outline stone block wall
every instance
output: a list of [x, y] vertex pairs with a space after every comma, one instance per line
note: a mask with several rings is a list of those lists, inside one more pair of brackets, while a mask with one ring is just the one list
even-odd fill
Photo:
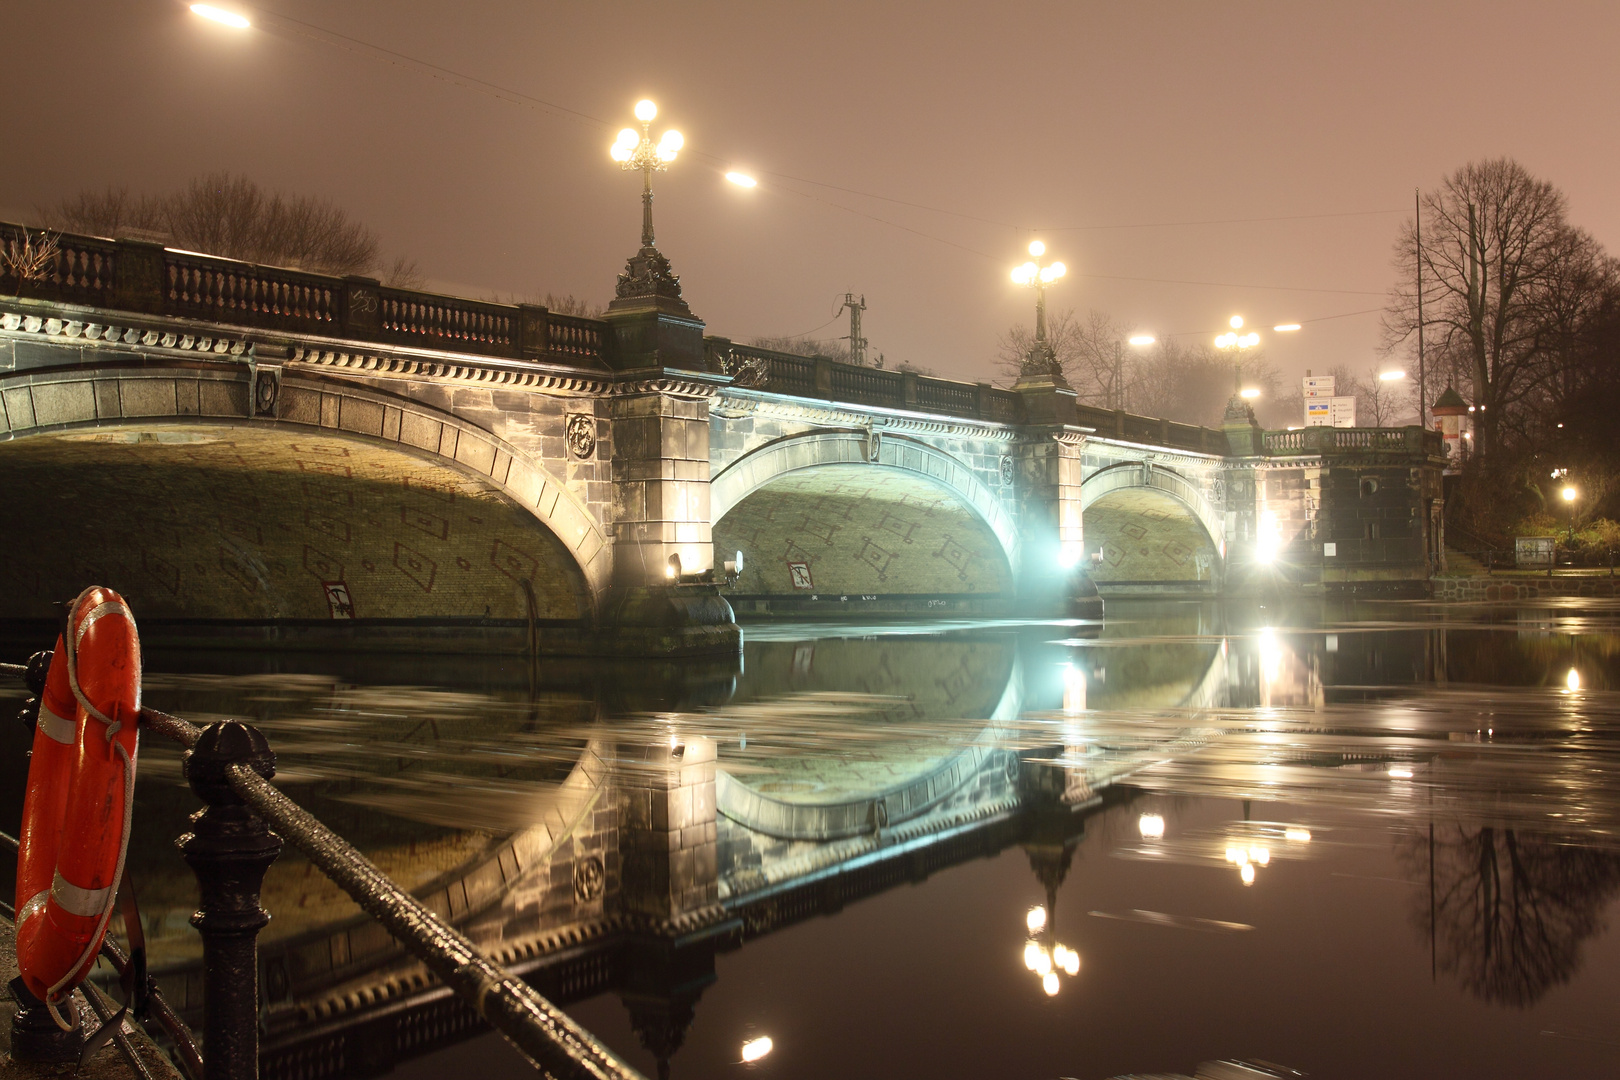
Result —
[[664, 583], [671, 555], [679, 555], [681, 573], [697, 573], [713, 568], [713, 549], [710, 519], [710, 421], [707, 402], [658, 393], [613, 396], [606, 403], [613, 430], [612, 484], [615, 557], [614, 583], [629, 586]]
[[717, 749], [713, 741], [701, 736], [678, 741], [676, 747], [635, 748], [629, 753], [663, 760], [647, 760], [626, 770], [621, 784], [620, 847], [623, 869], [621, 901], [627, 911], [663, 919], [673, 918], [718, 901], [718, 846], [715, 776]]

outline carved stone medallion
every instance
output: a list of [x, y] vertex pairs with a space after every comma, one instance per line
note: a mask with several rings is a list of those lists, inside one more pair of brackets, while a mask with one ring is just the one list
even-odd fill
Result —
[[591, 457], [596, 445], [595, 423], [594, 417], [582, 414], [573, 414], [568, 417], [566, 427], [566, 441], [571, 452], [578, 458], [587, 459]]

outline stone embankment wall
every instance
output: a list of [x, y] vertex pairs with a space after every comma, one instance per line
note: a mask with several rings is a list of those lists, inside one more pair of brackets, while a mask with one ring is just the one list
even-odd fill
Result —
[[1603, 577], [1506, 578], [1486, 576], [1462, 578], [1437, 578], [1433, 580], [1432, 599], [1439, 601], [1508, 601], [1560, 597], [1616, 597], [1618, 578]]

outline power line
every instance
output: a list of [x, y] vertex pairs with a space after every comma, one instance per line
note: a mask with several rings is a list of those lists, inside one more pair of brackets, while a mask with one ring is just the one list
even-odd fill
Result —
[[[604, 119], [434, 63], [268, 9], [250, 8], [270, 24], [287, 24], [281, 32], [289, 33], [423, 74], [513, 104], [553, 114], [575, 123], [583, 123], [605, 131], [613, 127]], [[769, 170], [760, 173], [793, 183], [801, 183], [1022, 232], [1052, 232], [1151, 228], [1324, 219], [1405, 213], [1401, 211], [1358, 211], [1300, 215], [1099, 225], [1074, 225], [1035, 230], [1013, 224]], [[1371, 291], [1246, 284], [1089, 273], [1075, 273], [1079, 277], [1157, 284], [1353, 295], [1384, 295]], [[776, 189], [999, 263], [1003, 258], [952, 240], [815, 195], [778, 185]], [[706, 152], [695, 152], [691, 155], [721, 166], [725, 160]]]
[[1056, 232], [1151, 228], [1311, 220], [1404, 214], [1405, 210], [1369, 210], [1358, 211], [1237, 218], [1110, 224], [1097, 224], [1048, 227], [1031, 231], [1051, 233]]

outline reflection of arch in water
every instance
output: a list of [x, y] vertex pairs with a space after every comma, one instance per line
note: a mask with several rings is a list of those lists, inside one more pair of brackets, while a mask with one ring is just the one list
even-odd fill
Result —
[[999, 752], [1003, 726], [1017, 719], [1024, 702], [1022, 667], [1015, 655], [1003, 693], [985, 724], [970, 744], [945, 756], [916, 763], [913, 773], [883, 788], [828, 800], [779, 798], [750, 785], [746, 775], [741, 779], [722, 769], [716, 770], [716, 797], [719, 813], [743, 826], [769, 836], [806, 840], [830, 840], [867, 833], [919, 816], [967, 784], [986, 767], [1001, 767], [1005, 756]]
[[[604, 796], [610, 760], [620, 753], [596, 739], [587, 745], [562, 783], [535, 792], [526, 811], [534, 823], [494, 842], [474, 860], [413, 891], [418, 900], [448, 922], [458, 925], [497, 906], [526, 875], [531, 875], [553, 857], [576, 832], [584, 829]], [[403, 950], [379, 924], [365, 915], [259, 947], [266, 1003], [293, 1002], [306, 1020], [329, 1019], [374, 1003], [424, 989], [432, 979], [419, 964], [408, 963], [370, 978], [329, 990], [335, 984], [385, 966], [403, 956]], [[159, 971], [166, 992], [186, 1010], [203, 1008], [200, 998], [187, 999], [187, 992], [201, 989], [199, 980], [175, 978], [179, 970]], [[185, 987], [173, 994], [169, 986]]]

